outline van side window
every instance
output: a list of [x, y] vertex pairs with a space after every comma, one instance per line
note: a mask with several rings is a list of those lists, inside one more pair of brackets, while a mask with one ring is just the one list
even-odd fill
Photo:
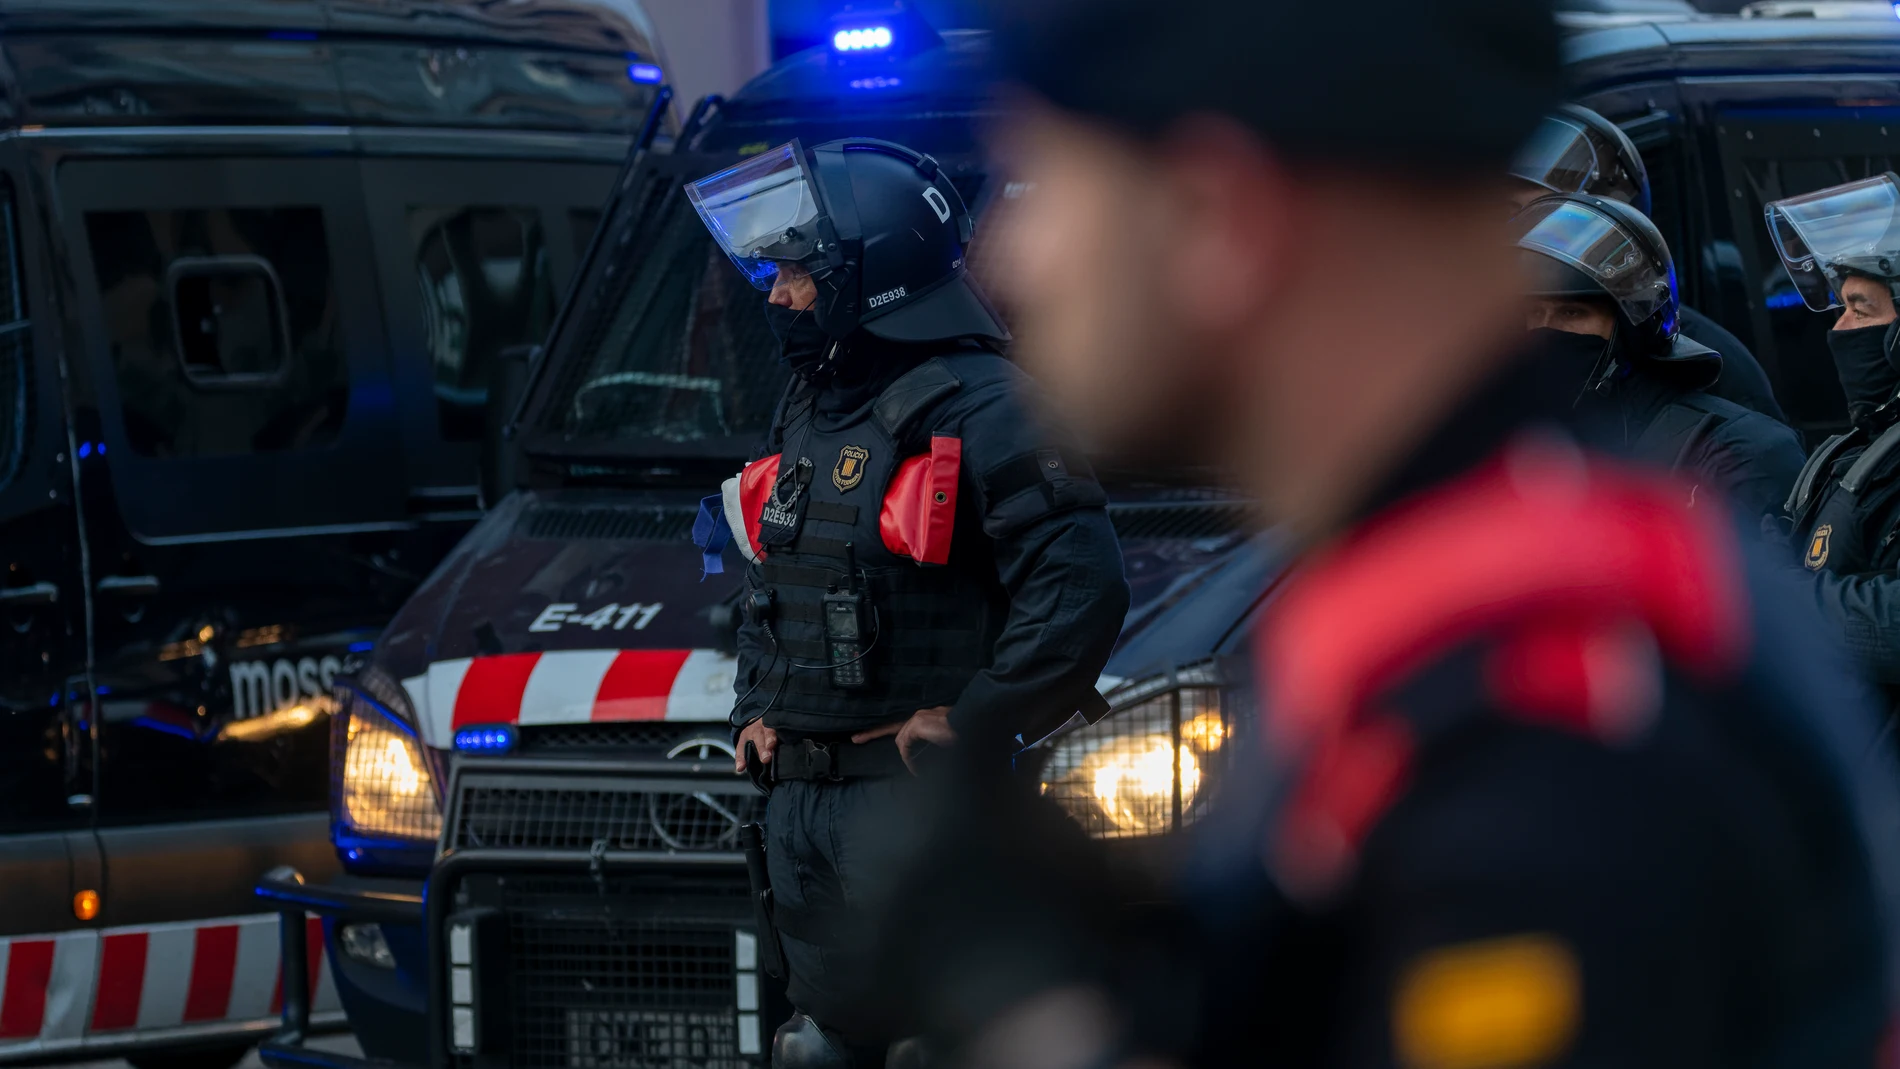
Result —
[[410, 209], [409, 224], [441, 433], [447, 440], [474, 441], [481, 439], [489, 377], [497, 353], [510, 346], [541, 341], [549, 327], [555, 304], [541, 214], [533, 208], [490, 206], [420, 207]]
[[188, 380], [197, 385], [232, 387], [277, 385], [289, 364], [289, 348], [281, 287], [268, 262], [254, 256], [179, 259], [171, 264], [169, 286], [178, 351]]
[[86, 217], [88, 239], [110, 342], [110, 353], [131, 446], [150, 457], [208, 456], [308, 449], [332, 442], [342, 427], [349, 397], [349, 379], [322, 210], [314, 205], [284, 207], [90, 212]]
[[10, 178], [0, 175], [0, 487], [9, 484], [20, 469], [30, 435], [32, 376], [31, 340], [21, 272], [14, 188]]

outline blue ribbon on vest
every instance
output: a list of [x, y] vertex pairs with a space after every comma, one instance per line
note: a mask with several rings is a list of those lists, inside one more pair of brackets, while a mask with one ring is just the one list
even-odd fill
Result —
[[722, 494], [715, 494], [702, 498], [693, 527], [692, 540], [702, 551], [702, 583], [709, 574], [723, 574], [722, 552], [732, 538], [732, 532], [725, 514]]

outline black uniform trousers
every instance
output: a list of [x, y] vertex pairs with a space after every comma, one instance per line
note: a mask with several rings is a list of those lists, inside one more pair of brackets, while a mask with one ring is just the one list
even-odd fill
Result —
[[882, 839], [875, 824], [877, 816], [890, 813], [903, 782], [895, 778], [859, 778], [838, 782], [803, 780], [776, 783], [767, 804], [767, 861], [788, 972], [788, 996], [796, 1008], [820, 1022], [858, 1066], [881, 1066], [886, 1046], [907, 1034], [900, 1021], [878, 1004], [867, 982], [873, 972], [867, 907], [881, 873]]

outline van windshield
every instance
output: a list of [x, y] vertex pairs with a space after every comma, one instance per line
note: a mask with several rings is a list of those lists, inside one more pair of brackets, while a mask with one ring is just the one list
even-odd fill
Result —
[[[602, 235], [597, 260], [583, 275], [592, 292], [577, 293], [565, 339], [557, 341], [529, 419], [527, 449], [541, 454], [609, 461], [746, 458], [763, 441], [788, 377], [764, 315], [765, 293], [753, 287], [712, 239], [682, 190], [683, 184], [734, 162], [735, 157], [684, 154], [659, 159], [646, 179], [628, 195], [634, 207], [613, 224], [623, 230]], [[981, 286], [990, 280], [982, 226], [967, 256], [971, 274]], [[952, 179], [967, 203], [975, 205], [984, 180], [979, 173], [962, 173]]]
[[787, 377], [763, 313], [765, 295], [747, 282], [714, 243], [684, 195], [676, 167], [655, 173], [643, 193], [652, 208], [636, 212], [631, 232], [602, 237], [608, 267], [589, 274], [602, 299], [579, 305], [573, 341], [548, 369], [548, 389], [535, 415], [537, 438], [563, 452], [630, 452], [714, 457], [747, 455], [764, 435]]

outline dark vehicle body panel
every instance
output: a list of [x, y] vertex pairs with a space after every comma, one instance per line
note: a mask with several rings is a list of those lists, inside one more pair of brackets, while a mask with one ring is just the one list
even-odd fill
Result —
[[[479, 515], [476, 438], [449, 425], [480, 410], [482, 344], [443, 331], [500, 306], [519, 342], [535, 341], [573, 272], [619, 163], [657, 87], [632, 78], [628, 63], [660, 60], [638, 6], [619, 0], [324, 0], [315, 3], [5, 0], [0, 5], [0, 523], [7, 549], [0, 584], [0, 970], [0, 1012], [0, 1064], [251, 1042], [271, 1026], [276, 927], [251, 892], [260, 872], [285, 864], [324, 880], [338, 875], [329, 819], [329, 680], [360, 653]], [[333, 964], [318, 966], [320, 1023], [339, 1025]], [[502, 305], [493, 279], [540, 294], [534, 312]], [[477, 240], [475, 275], [443, 250]], [[78, 891], [98, 892], [97, 916], [76, 917]]]

